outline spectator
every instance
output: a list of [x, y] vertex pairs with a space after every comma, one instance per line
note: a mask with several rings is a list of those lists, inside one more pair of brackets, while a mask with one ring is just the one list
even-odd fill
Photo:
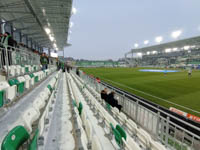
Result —
[[42, 55], [40, 57], [40, 61], [42, 66], [42, 70], [44, 70], [48, 68], [48, 59], [46, 55], [44, 54], [46, 53], [42, 53]]
[[118, 111], [121, 111], [122, 106], [118, 104], [118, 102], [114, 97], [115, 92], [112, 91], [112, 92], [108, 94], [108, 102], [112, 107], [116, 107], [120, 110]]
[[105, 89], [101, 91], [101, 99], [105, 100], [105, 102], [109, 102], [107, 101], [108, 99], [107, 88], [103, 88]]

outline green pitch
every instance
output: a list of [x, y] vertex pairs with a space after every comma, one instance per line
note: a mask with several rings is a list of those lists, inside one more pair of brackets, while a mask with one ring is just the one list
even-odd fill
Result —
[[[196, 111], [200, 112], [200, 71], [192, 71], [192, 76], [188, 77], [187, 71], [181, 69], [180, 72], [174, 73], [167, 73], [165, 76], [164, 73], [140, 72], [139, 70], [145, 68], [82, 68], [87, 74], [91, 74], [99, 78], [104, 81], [129, 92], [144, 98], [168, 108], [170, 107], [174, 107], [193, 114], [200, 116], [200, 114], [196, 113], [192, 111], [176, 105], [172, 104], [173, 103], [183, 106]], [[149, 69], [148, 67], [144, 69]]]

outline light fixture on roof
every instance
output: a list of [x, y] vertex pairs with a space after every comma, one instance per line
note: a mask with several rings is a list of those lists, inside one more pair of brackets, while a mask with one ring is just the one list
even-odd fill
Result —
[[46, 14], [46, 12], [44, 8], [42, 8], [43, 15], [45, 16]]
[[70, 27], [71, 29], [74, 25], [74, 23], [72, 22], [70, 22]]
[[176, 51], [179, 49], [177, 48], [176, 47], [171, 50]]
[[150, 42], [147, 40], [145, 40], [144, 43], [146, 45]]
[[72, 9], [72, 13], [74, 16], [77, 12], [77, 10], [74, 6]]
[[155, 38], [155, 42], [160, 43], [163, 41], [163, 37], [161, 36], [159, 36]]
[[170, 53], [171, 52], [171, 48], [169, 48], [165, 49], [166, 54], [167, 53]]
[[185, 50], [189, 50], [190, 48], [190, 46], [184, 46], [183, 49]]
[[48, 21], [47, 25], [50, 27], [50, 23]]
[[142, 55], [142, 53], [137, 53], [137, 56], [141, 57]]
[[171, 37], [175, 39], [176, 39], [182, 34], [182, 30], [176, 30], [178, 31], [174, 31], [171, 33]]
[[152, 54], [157, 54], [157, 51], [152, 51]]
[[54, 41], [55, 38], [51, 35], [49, 35], [49, 39], [52, 41]]
[[55, 42], [53, 45], [56, 49], [57, 47], [57, 46]]
[[135, 43], [134, 46], [136, 48], [138, 48], [139, 44]]
[[150, 52], [148, 50], [147, 55], [150, 55]]
[[45, 30], [46, 33], [48, 34], [52, 33], [51, 32], [50, 28], [46, 27]]

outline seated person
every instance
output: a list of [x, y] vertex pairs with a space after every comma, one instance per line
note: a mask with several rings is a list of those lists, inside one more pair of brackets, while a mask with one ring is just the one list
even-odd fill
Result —
[[108, 94], [108, 102], [112, 107], [116, 107], [120, 110], [118, 111], [121, 111], [122, 106], [118, 104], [118, 102], [114, 97], [115, 92], [112, 91], [112, 92]]
[[107, 102], [108, 95], [107, 92], [107, 88], [105, 88], [105, 89], [101, 91], [101, 99], [105, 100]]

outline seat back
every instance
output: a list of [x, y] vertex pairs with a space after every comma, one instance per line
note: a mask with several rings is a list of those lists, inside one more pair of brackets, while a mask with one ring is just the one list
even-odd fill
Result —
[[6, 91], [2, 90], [0, 92], [0, 109], [4, 104], [4, 98], [5, 92]]
[[83, 108], [83, 106], [81, 102], [79, 102], [79, 108], [78, 106], [79, 115], [81, 115]]
[[27, 110], [25, 112], [23, 116], [23, 120], [25, 125], [24, 126], [29, 130], [27, 131], [32, 132], [32, 123], [38, 119], [40, 114], [38, 114], [38, 112], [32, 107]]
[[38, 144], [37, 146], [37, 142], [39, 134], [39, 130], [37, 129], [33, 138], [29, 146], [28, 150], [37, 150]]
[[3, 141], [1, 146], [1, 150], [18, 150], [20, 146], [28, 140], [30, 135], [29, 134], [26, 129], [22, 126], [17, 126], [11, 130], [6, 136]]
[[86, 118], [85, 127], [87, 136], [89, 141], [93, 140], [92, 139], [92, 127], [90, 121], [87, 119]]
[[117, 125], [116, 127], [116, 131], [117, 129], [118, 131], [121, 135], [121, 137], [123, 137], [126, 141], [127, 137], [125, 130], [119, 125]]
[[92, 150], [102, 150], [101, 144], [100, 144], [98, 139], [96, 135], [94, 135], [92, 139]]

